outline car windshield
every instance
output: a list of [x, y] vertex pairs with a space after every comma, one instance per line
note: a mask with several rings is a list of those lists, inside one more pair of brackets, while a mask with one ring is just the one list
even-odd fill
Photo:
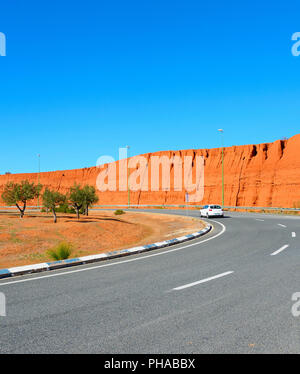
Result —
[[221, 206], [217, 205], [211, 205], [210, 208], [213, 209], [222, 209]]

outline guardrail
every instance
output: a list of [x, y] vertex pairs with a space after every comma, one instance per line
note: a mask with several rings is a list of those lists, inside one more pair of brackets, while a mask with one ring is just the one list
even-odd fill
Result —
[[280, 211], [295, 211], [300, 212], [300, 208], [292, 208], [274, 207], [246, 207], [236, 206], [238, 207], [232, 206], [224, 206], [224, 209], [244, 210], [264, 210], [271, 211], [269, 210]]
[[[96, 210], [112, 208], [158, 208], [162, 209], [167, 208], [174, 208], [199, 209], [203, 207], [203, 205], [196, 205], [174, 204], [130, 204], [130, 206], [127, 204], [107, 204], [105, 205], [94, 205], [90, 210]], [[286, 212], [284, 211], [296, 212], [300, 212], [300, 208], [295, 208], [273, 207], [260, 207], [230, 206], [224, 206], [223, 209], [228, 210], [248, 210], [279, 211]], [[18, 211], [17, 206], [0, 206], [0, 211]], [[34, 210], [39, 210], [43, 208], [42, 206], [27, 206], [27, 211]]]
[[[177, 207], [182, 208], [203, 208], [204, 205], [195, 205], [175, 204], [165, 204], [167, 205], [161, 204], [157, 205], [153, 204], [140, 204], [136, 205], [132, 204], [131, 203], [130, 208], [152, 207], [161, 208], [173, 208]], [[234, 206], [224, 206], [223, 209], [227, 209], [248, 210], [271, 210], [292, 211], [299, 211], [300, 213], [300, 208], [294, 208], [272, 207], [254, 207]], [[126, 205], [94, 205], [92, 209], [110, 207], [121, 207], [128, 208], [128, 204]]]

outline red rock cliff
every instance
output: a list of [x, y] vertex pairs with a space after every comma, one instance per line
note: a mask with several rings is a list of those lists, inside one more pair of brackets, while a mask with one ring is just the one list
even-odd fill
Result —
[[[287, 140], [279, 140], [274, 142], [255, 145], [235, 146], [224, 148], [225, 201], [225, 205], [236, 206], [291, 207], [300, 202], [300, 133]], [[149, 162], [151, 156], [167, 156], [171, 158], [177, 155], [183, 157], [189, 155], [193, 157], [204, 156], [204, 199], [197, 204], [212, 203], [221, 203], [222, 193], [221, 187], [222, 183], [222, 148], [200, 150], [166, 151], [143, 155]], [[88, 168], [62, 171], [44, 172], [40, 173], [40, 182], [43, 186], [66, 193], [74, 183], [96, 185], [96, 180], [101, 169], [94, 167]], [[171, 191], [139, 191], [130, 193], [130, 204], [184, 204], [185, 198], [185, 191], [174, 191], [174, 169], [171, 167]], [[125, 191], [113, 191], [99, 192], [99, 204], [127, 204], [129, 194]], [[4, 184], [9, 181], [19, 182], [26, 179], [38, 182], [38, 173], [0, 175], [0, 193], [2, 193]], [[116, 162], [116, 177], [117, 187], [119, 182], [118, 162]], [[193, 165], [193, 172], [195, 175], [195, 169]]]

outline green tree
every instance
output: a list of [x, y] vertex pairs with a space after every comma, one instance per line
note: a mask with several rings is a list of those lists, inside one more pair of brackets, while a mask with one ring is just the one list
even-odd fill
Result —
[[68, 197], [69, 202], [75, 210], [77, 215], [78, 220], [79, 218], [80, 212], [82, 212], [87, 215], [88, 215], [89, 206], [90, 208], [94, 203], [98, 201], [98, 197], [97, 197], [95, 188], [94, 187], [89, 185], [84, 185], [86, 186], [82, 187], [78, 184], [74, 184], [73, 188], [72, 186]]
[[64, 204], [66, 200], [66, 196], [58, 192], [49, 190], [50, 189], [46, 188], [42, 196], [43, 204], [46, 208], [52, 211], [54, 219], [54, 223], [56, 223], [57, 222], [56, 207], [61, 204]]
[[[20, 218], [23, 218], [28, 201], [32, 200], [38, 197], [43, 186], [40, 184], [35, 185], [34, 183], [31, 183], [27, 180], [24, 181], [21, 181], [21, 183], [17, 183], [9, 182], [4, 186], [4, 191], [1, 196], [3, 201], [9, 206], [16, 205], [16, 206], [20, 212]], [[19, 206], [23, 203], [23, 207]]]
[[96, 191], [95, 187], [89, 185], [85, 185], [83, 188], [84, 197], [83, 208], [84, 211], [87, 216], [88, 216], [88, 212], [90, 207], [99, 200], [97, 194], [96, 196]]
[[80, 209], [84, 206], [85, 200], [85, 194], [83, 190], [80, 186], [75, 183], [73, 187], [70, 188], [70, 192], [68, 198], [69, 201], [75, 210], [77, 215], [77, 219], [79, 219]]

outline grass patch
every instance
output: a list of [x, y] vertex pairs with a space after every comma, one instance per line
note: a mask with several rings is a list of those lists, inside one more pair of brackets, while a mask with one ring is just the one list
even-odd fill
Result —
[[71, 244], [67, 242], [61, 242], [53, 248], [47, 251], [47, 253], [53, 260], [57, 261], [67, 259], [71, 255], [73, 248], [72, 244]]

